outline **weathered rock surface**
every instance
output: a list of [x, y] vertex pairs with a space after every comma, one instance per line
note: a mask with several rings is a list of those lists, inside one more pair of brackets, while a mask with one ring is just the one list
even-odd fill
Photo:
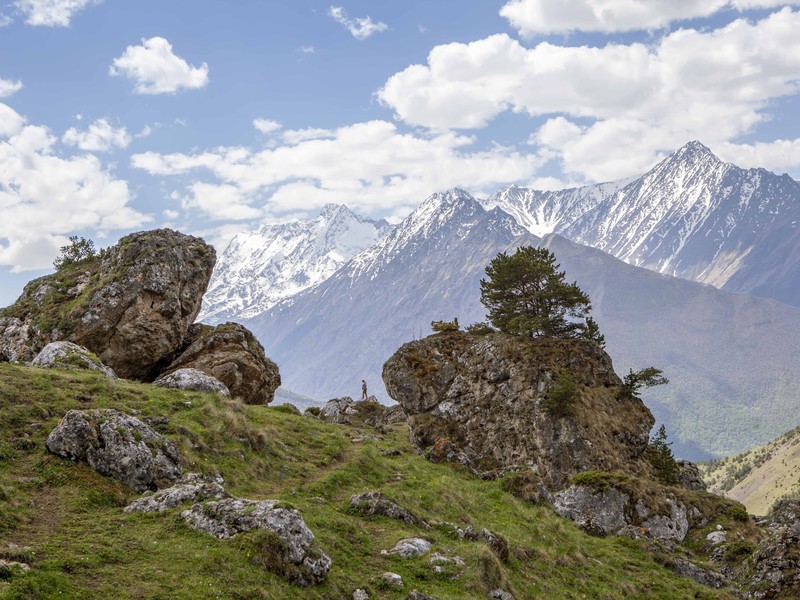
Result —
[[97, 371], [111, 378], [116, 378], [114, 371], [102, 363], [98, 357], [85, 348], [67, 341], [56, 341], [47, 345], [35, 356], [29, 365], [40, 367], [50, 368], [54, 367], [87, 369]]
[[402, 588], [404, 585], [402, 577], [398, 574], [391, 572], [384, 572], [380, 577], [381, 582], [385, 585], [389, 587], [396, 588]]
[[363, 516], [383, 516], [404, 521], [409, 524], [414, 524], [418, 523], [418, 519], [409, 511], [387, 496], [377, 490], [351, 496], [350, 506], [354, 511]]
[[393, 548], [389, 550], [382, 550], [380, 554], [389, 555], [396, 555], [402, 558], [412, 558], [424, 555], [431, 551], [431, 544], [427, 540], [420, 538], [407, 538], [397, 542]]
[[557, 514], [572, 520], [587, 532], [597, 535], [610, 535], [630, 527], [636, 528], [644, 535], [655, 539], [682, 541], [690, 529], [689, 508], [665, 490], [659, 497], [657, 506], [650, 506], [654, 499], [637, 498], [615, 487], [599, 490], [587, 485], [573, 485], [568, 488], [555, 494], [553, 505]]
[[405, 421], [406, 417], [400, 405], [387, 406], [381, 405], [373, 395], [368, 400], [356, 401], [348, 396], [332, 399], [327, 402], [320, 411], [319, 418], [324, 421], [339, 424], [352, 424], [354, 419], [358, 419], [369, 425], [378, 429], [382, 429], [396, 423]]
[[317, 584], [324, 580], [333, 562], [329, 557], [313, 546], [315, 537], [296, 509], [285, 507], [280, 502], [272, 500], [255, 501], [236, 498], [229, 498], [194, 505], [180, 514], [193, 529], [208, 533], [220, 539], [227, 539], [242, 533], [256, 529], [268, 530], [277, 535], [285, 544], [282, 559], [286, 562], [299, 568], [294, 582], [302, 585]]
[[196, 473], [187, 473], [174, 485], [151, 494], [140, 497], [124, 508], [124, 512], [162, 512], [191, 502], [196, 503], [204, 500], [225, 498], [229, 496], [222, 485], [221, 477], [213, 480]]
[[199, 324], [192, 325], [189, 329], [184, 347], [180, 354], [166, 369], [166, 373], [183, 368], [193, 368], [204, 372], [216, 378], [225, 385], [233, 396], [240, 397], [248, 404], [269, 404], [274, 398], [275, 390], [280, 386], [281, 380], [277, 365], [266, 357], [262, 346], [248, 329], [237, 323], [227, 323], [215, 327]]
[[170, 485], [181, 477], [180, 456], [177, 449], [170, 441], [137, 418], [112, 409], [85, 411], [70, 410], [48, 436], [46, 444], [49, 451], [61, 457], [76, 461], [84, 461], [101, 474], [115, 478], [137, 491], [153, 490]]
[[769, 518], [768, 535], [761, 543], [751, 558], [752, 566], [750, 574], [744, 586], [747, 591], [747, 598], [763, 599], [768, 598], [800, 598], [800, 524], [800, 499], [791, 499], [778, 502]]
[[160, 376], [152, 383], [157, 386], [181, 389], [190, 391], [207, 392], [214, 392], [229, 397], [230, 393], [226, 385], [214, 377], [194, 368], [182, 368]]
[[685, 460], [677, 459], [678, 473], [678, 482], [681, 487], [692, 490], [701, 491], [706, 491], [707, 487], [696, 464]]
[[[633, 474], [646, 473], [649, 468], [643, 455], [654, 420], [652, 415], [640, 400], [620, 392], [621, 381], [614, 372], [609, 356], [596, 344], [582, 340], [533, 339], [496, 334], [481, 336], [460, 332], [438, 334], [403, 345], [384, 365], [383, 378], [390, 396], [399, 402], [408, 416], [412, 440], [421, 451], [437, 445], [446, 445], [451, 453], [481, 477], [496, 476], [512, 468], [525, 467], [532, 469], [549, 489], [563, 489], [575, 473], [591, 469], [603, 471], [621, 470]], [[568, 367], [580, 390], [571, 415], [563, 417], [550, 416], [543, 406], [549, 388], [561, 367]]]
[[55, 273], [30, 282], [14, 305], [3, 310], [0, 316], [0, 348], [14, 361], [30, 361], [48, 342], [67, 340], [88, 348], [121, 377], [149, 381], [173, 358], [176, 350], [182, 345], [186, 331], [197, 315], [216, 260], [215, 250], [201, 239], [165, 229], [130, 234], [97, 257], [66, 267]]

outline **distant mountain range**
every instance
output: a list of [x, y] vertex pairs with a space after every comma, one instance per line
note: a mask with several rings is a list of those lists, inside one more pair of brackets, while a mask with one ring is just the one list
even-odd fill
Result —
[[[620, 373], [652, 364], [665, 370], [672, 383], [645, 398], [678, 442], [674, 448], [689, 459], [734, 452], [765, 442], [794, 425], [800, 383], [795, 383], [800, 309], [652, 272], [658, 271], [717, 284], [723, 288], [791, 300], [800, 288], [796, 253], [779, 251], [794, 244], [793, 214], [800, 203], [798, 182], [760, 170], [745, 171], [719, 161], [702, 144], [690, 143], [639, 179], [553, 192], [509, 188], [481, 201], [458, 189], [432, 196], [395, 228], [369, 220], [375, 243], [364, 237], [364, 249], [326, 275], [316, 275], [313, 251], [296, 260], [289, 251], [280, 258], [297, 268], [291, 281], [315, 281], [297, 293], [287, 286], [282, 300], [250, 301], [262, 289], [247, 274], [265, 269], [254, 266], [259, 261], [273, 265], [269, 281], [287, 280], [277, 263], [249, 257], [239, 242], [224, 253], [215, 280], [235, 282], [214, 317], [244, 319], [280, 366], [285, 387], [318, 400], [359, 393], [360, 378], [367, 378], [373, 391], [386, 400], [380, 380], [381, 363], [403, 342], [428, 335], [431, 320], [458, 318], [464, 324], [485, 319], [479, 300], [479, 282], [485, 266], [498, 253], [522, 244], [549, 245], [566, 271], [592, 298], [595, 314]], [[304, 222], [284, 230], [283, 247], [300, 246], [292, 236], [322, 235], [319, 221], [315, 228]], [[637, 268], [612, 257], [610, 253], [653, 270]], [[226, 264], [239, 266], [236, 278], [226, 274]], [[251, 296], [237, 295], [236, 289], [249, 289]], [[574, 242], [602, 246], [599, 251]]]
[[255, 232], [237, 234], [220, 257], [209, 285], [198, 319], [210, 325], [259, 314], [280, 301], [325, 280], [347, 261], [360, 251], [371, 246], [392, 228], [385, 220], [375, 221], [355, 214], [344, 205], [327, 204], [318, 216], [313, 220], [263, 226]]

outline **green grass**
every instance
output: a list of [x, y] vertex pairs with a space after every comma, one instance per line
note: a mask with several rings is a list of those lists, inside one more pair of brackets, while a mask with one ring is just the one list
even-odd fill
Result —
[[[92, 372], [36, 369], [0, 364], [0, 558], [29, 562], [31, 571], [7, 570], [0, 574], [0, 598], [212, 598], [327, 599], [350, 598], [355, 588], [368, 588], [374, 598], [403, 599], [413, 587], [440, 599], [482, 598], [493, 587], [505, 587], [519, 598], [620, 598], [665, 599], [734, 597], [674, 576], [655, 559], [643, 543], [623, 538], [591, 538], [547, 508], [524, 501], [503, 490], [503, 481], [479, 481], [463, 471], [423, 460], [410, 447], [405, 424], [397, 424], [378, 442], [351, 443], [350, 439], [365, 430], [328, 424], [278, 408], [247, 406], [220, 397], [107, 379]], [[154, 515], [122, 513], [122, 507], [137, 496], [131, 490], [81, 464], [74, 464], [46, 453], [44, 439], [67, 410], [112, 407], [147, 418], [179, 447], [189, 470], [223, 475], [229, 493], [252, 499], [278, 499], [299, 509], [320, 546], [335, 562], [327, 580], [320, 586], [301, 589], [268, 571], [274, 540], [255, 533], [223, 541], [189, 529], [179, 517], [180, 509]], [[362, 518], [348, 510], [350, 495], [379, 488], [430, 525], [430, 529], [386, 518]], [[436, 552], [466, 560], [466, 568], [448, 567], [436, 574], [426, 556], [409, 560], [379, 554], [404, 537], [428, 538]], [[458, 540], [443, 522], [490, 529], [507, 539], [511, 555], [503, 562], [486, 543]], [[404, 590], [383, 589], [378, 578], [386, 570], [399, 573], [405, 581]]]

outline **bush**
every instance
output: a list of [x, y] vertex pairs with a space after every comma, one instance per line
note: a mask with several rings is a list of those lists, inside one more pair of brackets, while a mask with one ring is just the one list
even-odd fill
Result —
[[645, 454], [653, 468], [656, 478], [662, 483], [666, 485], [676, 485], [678, 482], [679, 469], [671, 451], [670, 447], [672, 443], [666, 441], [667, 437], [665, 426], [661, 425], [657, 432], [650, 441]]
[[466, 327], [466, 331], [471, 334], [476, 335], [486, 335], [491, 333], [495, 333], [496, 331], [492, 326], [485, 322], [481, 322], [477, 323], [474, 323]]
[[733, 519], [738, 521], [745, 522], [749, 520], [749, 515], [746, 509], [743, 505], [736, 503], [738, 504], [732, 504], [726, 509], [726, 514]]
[[445, 321], [432, 321], [431, 324], [432, 330], [437, 333], [442, 332], [452, 332], [459, 331], [459, 325], [457, 317], [453, 321], [449, 322]]
[[630, 477], [624, 473], [618, 471], [612, 472], [590, 470], [575, 474], [572, 479], [572, 484], [577, 485], [581, 485], [591, 487], [598, 491], [604, 491], [630, 479]]
[[552, 385], [548, 391], [543, 403], [544, 410], [550, 417], [562, 417], [570, 415], [574, 413], [574, 404], [578, 396], [578, 389], [575, 380], [568, 368], [562, 367], [555, 378]]

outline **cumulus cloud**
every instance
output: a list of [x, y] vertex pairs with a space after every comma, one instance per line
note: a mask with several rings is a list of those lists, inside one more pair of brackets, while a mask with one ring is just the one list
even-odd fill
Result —
[[500, 14], [525, 37], [540, 34], [567, 33], [576, 31], [608, 33], [659, 29], [667, 26], [672, 22], [710, 16], [726, 8], [744, 10], [800, 4], [800, 0], [672, 0], [664, 1], [642, 0], [510, 0], [500, 9]]
[[74, 127], [68, 129], [62, 137], [62, 142], [68, 145], [75, 146], [82, 150], [92, 152], [107, 152], [114, 148], [126, 148], [132, 140], [125, 127], [116, 128], [105, 118], [99, 118], [86, 129], [81, 131]]
[[377, 33], [383, 32], [388, 29], [388, 25], [380, 21], [376, 22], [372, 20], [369, 16], [362, 18], [356, 18], [352, 19], [348, 17], [343, 7], [339, 6], [330, 6], [328, 15], [348, 30], [355, 39], [363, 40]]
[[12, 4], [25, 15], [25, 22], [30, 25], [37, 26], [58, 27], [68, 27], [73, 16], [88, 6], [98, 3], [102, 0], [17, 0]]
[[501, 112], [509, 111], [550, 118], [531, 140], [541, 145], [543, 151], [559, 156], [568, 172], [581, 174], [593, 180], [628, 176], [691, 139], [700, 139], [713, 148], [752, 130], [755, 125], [769, 118], [770, 101], [800, 91], [800, 14], [787, 7], [755, 23], [739, 19], [716, 31], [677, 30], [651, 45], [640, 44], [572, 47], [541, 43], [529, 49], [503, 33], [467, 44], [456, 43], [435, 47], [429, 54], [427, 65], [413, 65], [391, 77], [377, 95], [381, 101], [395, 110], [397, 117], [409, 123], [435, 129], [484, 127]]
[[23, 85], [21, 81], [13, 81], [0, 78], [0, 98], [8, 97], [12, 95], [21, 89], [22, 89]]
[[185, 89], [197, 89], [207, 86], [209, 69], [205, 62], [199, 67], [191, 66], [187, 61], [173, 53], [172, 46], [164, 37], [154, 37], [142, 40], [142, 46], [128, 46], [123, 54], [114, 60], [109, 70], [110, 75], [127, 77], [135, 82], [134, 93], [151, 95], [173, 93]]
[[432, 192], [459, 185], [478, 193], [489, 193], [501, 185], [528, 181], [541, 163], [538, 157], [498, 145], [486, 150], [469, 150], [475, 141], [470, 137], [447, 132], [434, 135], [417, 135], [399, 132], [395, 124], [384, 121], [371, 121], [325, 131], [325, 136], [259, 151], [239, 147], [215, 149], [195, 154], [162, 154], [151, 152], [133, 155], [131, 165], [158, 176], [188, 176], [196, 180], [173, 197], [185, 208], [199, 209], [211, 219], [222, 221], [235, 219], [244, 220], [316, 211], [327, 202], [344, 203], [367, 212], [392, 210], [403, 213]]
[[145, 223], [149, 218], [128, 206], [131, 196], [126, 182], [115, 178], [96, 156], [87, 153], [69, 157], [60, 156], [53, 150], [58, 140], [45, 127], [28, 124], [24, 118], [5, 104], [0, 103], [0, 179], [0, 204], [3, 214], [0, 224], [0, 265], [11, 265], [14, 272], [49, 267], [59, 247], [66, 243], [68, 234], [89, 229], [128, 229]]
[[282, 128], [282, 124], [280, 122], [272, 120], [260, 118], [253, 119], [253, 125], [259, 132], [263, 134], [267, 134], [272, 133]]

